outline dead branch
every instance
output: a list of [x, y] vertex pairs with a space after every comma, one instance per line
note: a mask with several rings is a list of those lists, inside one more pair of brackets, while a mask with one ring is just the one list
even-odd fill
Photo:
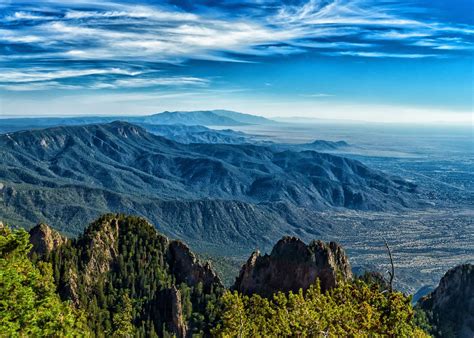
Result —
[[391, 271], [388, 272], [389, 276], [390, 276], [389, 285], [389, 292], [392, 292], [393, 290], [393, 280], [395, 275], [395, 271], [393, 259], [391, 250], [386, 239], [384, 237], [384, 242], [387, 249], [390, 261], [391, 267]]

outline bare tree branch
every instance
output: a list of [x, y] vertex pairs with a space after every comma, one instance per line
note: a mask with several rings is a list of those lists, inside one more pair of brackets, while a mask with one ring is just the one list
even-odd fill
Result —
[[391, 267], [391, 271], [388, 272], [389, 276], [390, 276], [389, 285], [389, 291], [392, 292], [393, 290], [393, 280], [395, 275], [395, 271], [392, 254], [391, 250], [386, 239], [384, 238], [383, 237], [385, 245], [387, 249], [390, 261]]

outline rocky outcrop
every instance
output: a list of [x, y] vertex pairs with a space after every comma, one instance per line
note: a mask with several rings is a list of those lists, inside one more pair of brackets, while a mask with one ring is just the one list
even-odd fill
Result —
[[170, 332], [177, 337], [186, 337], [187, 331], [187, 326], [183, 314], [182, 307], [181, 294], [179, 290], [174, 286], [167, 290], [167, 294], [169, 297], [169, 301], [171, 305], [171, 312], [170, 310], [171, 319], [168, 325]]
[[87, 247], [88, 258], [86, 261], [83, 273], [86, 287], [90, 287], [101, 275], [109, 271], [113, 262], [118, 255], [119, 220], [115, 217], [110, 216], [106, 217], [103, 217], [89, 228], [86, 231], [82, 239], [83, 245]]
[[[209, 296], [217, 297], [222, 291], [223, 285], [209, 264], [202, 264], [186, 245], [178, 241], [171, 241], [163, 235], [157, 232], [155, 227], [144, 218], [119, 214], [106, 214], [91, 224], [79, 238], [70, 240], [64, 245], [59, 245], [52, 255], [43, 256], [44, 260], [49, 261], [58, 273], [56, 277], [57, 289], [62, 299], [69, 300], [77, 307], [84, 307], [91, 302], [96, 302], [99, 309], [112, 318], [118, 309], [117, 301], [124, 293], [133, 301], [133, 323], [136, 327], [158, 332], [167, 332], [177, 337], [184, 337], [197, 328], [196, 320], [191, 318], [191, 313], [204, 316]], [[105, 328], [105, 324], [99, 316], [91, 315], [88, 319], [93, 327]], [[43, 229], [41, 233], [51, 234], [50, 228]], [[52, 245], [42, 245], [48, 248]]]
[[41, 257], [47, 255], [60, 246], [67, 242], [67, 238], [61, 235], [46, 224], [40, 223], [34, 227], [29, 231], [32, 248], [31, 252], [36, 254]]
[[430, 294], [422, 298], [419, 302], [420, 306], [429, 313], [430, 320], [434, 328], [433, 335], [441, 337], [455, 337], [470, 338], [474, 337], [474, 265], [470, 264], [464, 264], [456, 267], [448, 271], [441, 279], [438, 287]]
[[351, 268], [348, 259], [343, 250], [337, 243], [332, 242], [328, 244], [321, 241], [314, 241], [307, 245], [299, 239], [294, 237], [283, 237], [274, 247], [270, 255], [261, 256], [258, 251], [253, 253], [243, 267], [234, 285], [234, 289], [245, 294], [257, 293], [263, 296], [268, 297], [278, 291], [286, 292], [291, 291], [297, 292], [300, 288], [306, 289], [319, 279], [322, 291], [335, 287], [339, 278], [346, 280], [352, 278]]
[[201, 263], [187, 245], [180, 241], [171, 241], [168, 250], [167, 259], [171, 272], [176, 279], [176, 283], [185, 283], [191, 286], [195, 286], [199, 283], [202, 283], [205, 292], [209, 292], [216, 287], [223, 287], [223, 285], [217, 274], [212, 269], [209, 262]]

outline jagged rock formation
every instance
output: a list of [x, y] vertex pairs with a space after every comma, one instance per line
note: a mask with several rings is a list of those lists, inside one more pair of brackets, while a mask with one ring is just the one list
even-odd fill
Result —
[[196, 286], [198, 283], [202, 283], [205, 291], [208, 292], [216, 285], [223, 285], [217, 274], [212, 269], [209, 262], [202, 264], [185, 244], [180, 241], [173, 241], [169, 244], [167, 257], [170, 265], [172, 274], [175, 276], [177, 283], [185, 283], [192, 286]]
[[171, 304], [171, 312], [170, 329], [171, 333], [179, 337], [186, 337], [187, 333], [187, 325], [184, 318], [183, 313], [181, 298], [181, 294], [179, 290], [173, 285], [168, 291], [168, 298]]
[[342, 248], [336, 242], [325, 243], [321, 241], [314, 241], [307, 245], [299, 239], [294, 237], [283, 237], [274, 247], [270, 255], [261, 256], [258, 251], [253, 253], [242, 268], [233, 288], [245, 294], [257, 293], [267, 297], [278, 291], [297, 291], [301, 288], [306, 289], [319, 278], [322, 290], [326, 290], [335, 286], [338, 278], [351, 279], [352, 275], [350, 264]]
[[119, 227], [118, 218], [111, 217], [113, 218], [103, 218], [101, 222], [95, 224], [87, 229], [82, 239], [82, 243], [88, 246], [88, 260], [86, 260], [83, 271], [85, 284], [89, 287], [103, 274], [110, 271], [113, 263], [119, 255], [118, 248]]
[[419, 303], [422, 308], [428, 312], [428, 316], [433, 327], [433, 334], [438, 337], [453, 337], [470, 338], [474, 337], [474, 265], [470, 264], [464, 264], [449, 270], [441, 279], [438, 287], [430, 294], [420, 299]]
[[[181, 242], [170, 240], [156, 231], [153, 225], [142, 218], [117, 214], [107, 214], [91, 224], [80, 238], [62, 242], [64, 245], [52, 245], [58, 241], [57, 233], [44, 223], [32, 230], [35, 250], [43, 254], [47, 248], [52, 255], [41, 255], [53, 264], [58, 291], [63, 299], [67, 299], [77, 306], [86, 309], [94, 332], [111, 332], [111, 320], [119, 310], [118, 306], [124, 293], [131, 299], [134, 307], [133, 323], [146, 335], [156, 332], [161, 336], [164, 330], [178, 337], [184, 337], [198, 325], [191, 315], [195, 313], [204, 319], [208, 295], [220, 293], [224, 286], [208, 263], [202, 264], [186, 245]], [[187, 304], [185, 312], [182, 303]]]
[[58, 232], [52, 229], [48, 225], [41, 223], [34, 227], [29, 231], [30, 237], [30, 241], [32, 245], [32, 249], [31, 252], [39, 256], [44, 256], [50, 254], [53, 250], [57, 248], [61, 245], [67, 242], [67, 238], [63, 236]]

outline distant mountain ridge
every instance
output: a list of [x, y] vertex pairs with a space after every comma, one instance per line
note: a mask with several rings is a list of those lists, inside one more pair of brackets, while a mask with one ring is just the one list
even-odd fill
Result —
[[279, 123], [275, 121], [264, 117], [255, 115], [242, 113], [228, 110], [212, 110], [213, 113], [217, 115], [233, 119], [233, 120], [248, 124], [264, 125], [269, 124], [275, 124]]
[[273, 143], [253, 135], [228, 129], [217, 130], [199, 125], [189, 125], [177, 124], [169, 125], [147, 124], [137, 124], [151, 133], [157, 135], [164, 137], [177, 142], [187, 144], [191, 143], [224, 144], [243, 144], [247, 143], [263, 145], [269, 145]]
[[137, 121], [137, 119], [133, 119], [129, 122], [140, 122], [152, 124], [176, 124], [193, 125], [216, 126], [230, 126], [245, 125], [247, 123], [231, 118], [227, 116], [218, 114], [213, 111], [191, 111], [187, 112], [175, 111], [174, 112], [167, 111], [141, 118]]
[[168, 111], [151, 115], [139, 116], [90, 116], [57, 118], [53, 117], [15, 118], [0, 119], [0, 133], [14, 132], [16, 131], [43, 128], [57, 126], [82, 125], [91, 124], [110, 123], [114, 121], [123, 121], [138, 124], [152, 124], [167, 125], [178, 124], [190, 126], [235, 126], [253, 124], [273, 124], [278, 122], [262, 117], [225, 110], [209, 110], [205, 111], [176, 111], [172, 112]]
[[368, 168], [358, 161], [311, 151], [276, 151], [269, 147], [252, 145], [196, 144], [184, 145], [150, 133], [138, 126], [124, 122], [115, 122], [110, 124], [58, 127], [0, 135], [0, 183], [0, 216], [16, 224], [30, 224], [42, 221], [57, 224], [61, 230], [73, 235], [82, 229], [77, 227], [105, 212], [124, 212], [143, 215], [159, 226], [160, 231], [174, 237], [183, 237], [193, 243], [212, 240], [214, 244], [235, 243], [250, 246], [262, 239], [258, 235], [266, 232], [268, 242], [283, 235], [305, 232], [316, 235], [320, 230], [314, 228], [315, 211], [331, 208], [345, 208], [363, 210], [398, 210], [417, 205], [416, 188], [414, 184]]

